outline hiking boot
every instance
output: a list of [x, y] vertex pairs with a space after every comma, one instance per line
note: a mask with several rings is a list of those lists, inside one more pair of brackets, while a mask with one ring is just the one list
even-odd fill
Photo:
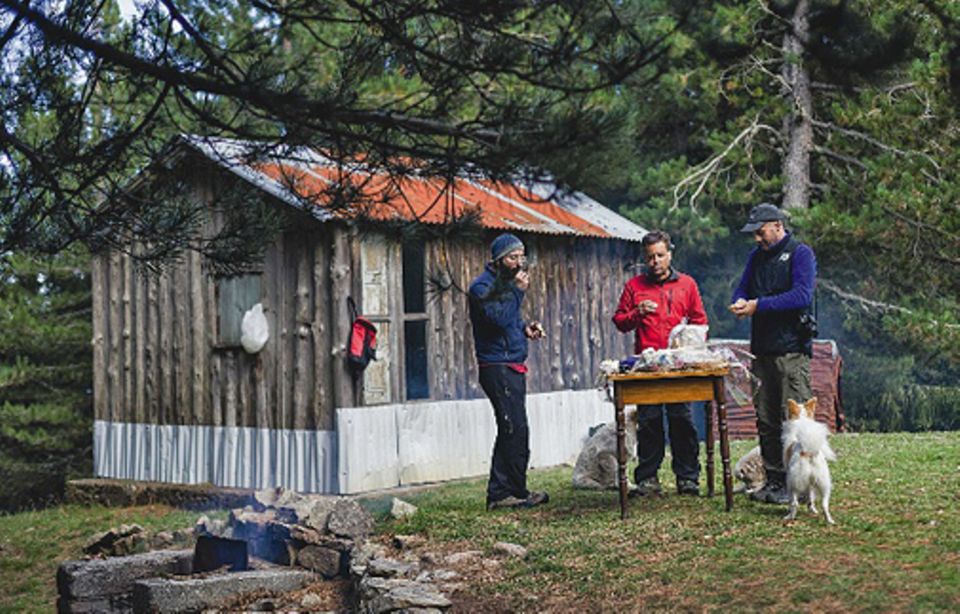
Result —
[[785, 485], [778, 482], [768, 482], [761, 488], [750, 495], [753, 500], [768, 503], [782, 505], [789, 503], [789, 497]]
[[678, 495], [699, 496], [699, 487], [698, 482], [694, 480], [678, 478], [676, 486]]
[[527, 501], [526, 499], [522, 499], [512, 496], [508, 496], [501, 499], [487, 502], [486, 508], [489, 512], [496, 509], [517, 508], [524, 507]]
[[627, 495], [631, 497], [654, 497], [663, 495], [663, 491], [658, 478], [654, 476], [640, 481], [637, 484], [635, 489], [631, 490]]
[[525, 508], [531, 508], [536, 506], [545, 504], [549, 502], [549, 497], [548, 493], [531, 491], [528, 496], [523, 502], [521, 506]]

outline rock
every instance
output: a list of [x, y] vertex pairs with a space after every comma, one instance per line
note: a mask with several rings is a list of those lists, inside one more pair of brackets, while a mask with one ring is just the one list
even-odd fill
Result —
[[305, 517], [300, 519], [299, 524], [313, 529], [321, 533], [326, 533], [329, 516], [340, 497], [333, 496], [313, 495], [307, 500], [307, 509], [305, 512]]
[[364, 576], [359, 582], [357, 586], [358, 595], [361, 601], [368, 601], [373, 598], [392, 589], [406, 584], [410, 582], [409, 580], [397, 578], [393, 578], [389, 579], [370, 576]]
[[284, 489], [279, 487], [277, 488], [268, 488], [257, 491], [253, 494], [254, 500], [254, 505], [256, 509], [261, 510], [273, 507]]
[[453, 603], [434, 586], [410, 581], [400, 581], [404, 582], [393, 587], [368, 600], [364, 609], [369, 612], [380, 613], [401, 610], [407, 611], [419, 608], [428, 608], [447, 609]]
[[110, 595], [132, 591], [134, 581], [163, 574], [186, 574], [192, 572], [193, 550], [164, 550], [122, 557], [84, 561], [66, 561], [59, 566], [57, 573], [57, 584], [60, 597], [68, 599], [97, 599]]
[[83, 547], [83, 552], [92, 555], [120, 556], [147, 551], [147, 541], [145, 531], [140, 525], [134, 524], [128, 525], [124, 524], [119, 527], [115, 527], [103, 532], [93, 535]]
[[465, 551], [449, 554], [444, 560], [447, 565], [456, 565], [475, 560], [481, 557], [483, 553], [480, 551], [472, 550], [470, 551]]
[[153, 549], [166, 549], [172, 547], [175, 542], [173, 534], [168, 531], [160, 531], [153, 536], [151, 540], [151, 545]]
[[498, 542], [493, 545], [492, 549], [495, 554], [509, 557], [520, 558], [524, 558], [527, 554], [527, 549], [520, 545], [507, 542]]
[[335, 550], [319, 546], [311, 545], [307, 545], [298, 551], [296, 560], [298, 565], [307, 569], [320, 573], [326, 578], [332, 578], [340, 574], [342, 568], [343, 554]]
[[398, 498], [394, 497], [392, 503], [390, 514], [393, 518], [398, 519], [405, 518], [413, 515], [418, 511], [417, 507], [409, 503]]
[[444, 581], [448, 581], [456, 578], [460, 575], [456, 571], [443, 569], [439, 569], [432, 572], [434, 580]]
[[313, 529], [299, 525], [290, 526], [289, 536], [300, 543], [318, 545], [344, 552], [348, 552], [353, 548], [354, 544], [352, 540], [338, 537], [328, 534], [322, 534]]
[[373, 559], [385, 557], [385, 549], [377, 544], [365, 543], [351, 549], [349, 565], [351, 575], [358, 578], [365, 574], [368, 563]]
[[405, 563], [387, 558], [377, 558], [371, 560], [367, 565], [367, 575], [378, 577], [389, 578], [411, 576], [418, 570], [419, 566], [414, 563]]
[[311, 611], [319, 610], [323, 605], [323, 599], [318, 595], [314, 593], [306, 593], [301, 599], [300, 605], [306, 610]]
[[227, 524], [223, 520], [217, 519], [211, 520], [205, 514], [198, 519], [194, 529], [195, 534], [205, 534], [219, 537], [232, 538], [232, 532]]
[[175, 578], [154, 578], [135, 582], [133, 592], [134, 612], [174, 612], [197, 611], [220, 607], [236, 598], [261, 592], [280, 593], [299, 590], [316, 578], [311, 572], [284, 568], [273, 568], [264, 570], [244, 571], [198, 578], [179, 579]]
[[335, 535], [355, 539], [365, 539], [371, 532], [375, 523], [373, 518], [356, 500], [341, 498], [335, 503], [327, 521], [327, 530]]
[[422, 536], [418, 535], [395, 535], [392, 541], [395, 547], [401, 550], [407, 550], [421, 546], [426, 543], [426, 539]]

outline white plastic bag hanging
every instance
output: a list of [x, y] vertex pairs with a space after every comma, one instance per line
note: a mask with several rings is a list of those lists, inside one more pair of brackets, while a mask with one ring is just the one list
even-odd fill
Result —
[[251, 354], [259, 353], [265, 345], [269, 337], [268, 323], [263, 311], [262, 303], [258, 303], [244, 313], [241, 324], [241, 344], [245, 351]]

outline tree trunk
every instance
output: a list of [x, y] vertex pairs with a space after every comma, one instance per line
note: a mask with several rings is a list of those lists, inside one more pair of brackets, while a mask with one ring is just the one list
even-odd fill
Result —
[[803, 62], [806, 44], [809, 38], [809, 24], [810, 0], [798, 0], [791, 21], [791, 29], [785, 34], [783, 45], [784, 61], [782, 73], [788, 89], [787, 94], [790, 98], [791, 108], [784, 121], [784, 132], [788, 141], [788, 148], [784, 161], [783, 208], [809, 208], [811, 179], [810, 172], [810, 162], [813, 145], [812, 114], [813, 108], [809, 74]]

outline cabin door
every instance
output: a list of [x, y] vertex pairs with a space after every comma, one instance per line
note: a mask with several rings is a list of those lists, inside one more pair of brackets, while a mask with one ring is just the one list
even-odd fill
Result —
[[400, 313], [397, 288], [402, 273], [400, 247], [397, 242], [390, 241], [383, 235], [370, 232], [361, 237], [360, 246], [362, 281], [361, 312], [375, 324], [378, 330], [376, 359], [369, 364], [363, 374], [362, 405], [369, 405], [396, 402], [401, 398], [398, 387], [398, 373], [399, 363], [397, 355], [398, 339], [393, 314]]

